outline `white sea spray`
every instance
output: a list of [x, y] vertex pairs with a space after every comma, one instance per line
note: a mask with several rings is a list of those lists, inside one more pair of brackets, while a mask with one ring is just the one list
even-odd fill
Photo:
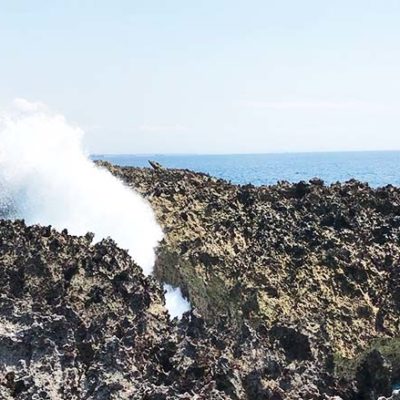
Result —
[[[94, 233], [97, 241], [107, 237], [114, 239], [119, 246], [126, 249], [147, 275], [152, 273], [155, 257], [154, 250], [163, 235], [150, 206], [141, 196], [126, 186], [108, 171], [97, 166], [89, 159], [82, 146], [83, 131], [79, 127], [69, 124], [62, 115], [52, 113], [47, 107], [40, 103], [32, 103], [22, 99], [16, 99], [11, 108], [0, 115], [0, 217], [15, 218], [23, 218], [29, 224], [51, 225], [60, 231], [66, 227], [71, 234], [82, 235], [89, 231]], [[167, 304], [171, 315], [180, 315], [176, 310], [186, 310], [189, 306], [177, 290], [167, 290]]]

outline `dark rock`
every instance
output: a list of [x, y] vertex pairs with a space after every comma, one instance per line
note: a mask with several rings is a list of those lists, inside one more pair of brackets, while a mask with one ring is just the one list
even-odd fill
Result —
[[373, 350], [367, 354], [365, 358], [360, 365], [357, 371], [357, 379], [361, 394], [364, 399], [375, 400], [380, 396], [390, 396], [392, 392], [392, 367], [389, 361], [384, 358], [378, 350]]
[[277, 339], [284, 350], [287, 357], [290, 361], [295, 360], [310, 360], [312, 357], [310, 344], [309, 339], [306, 335], [302, 334], [295, 329], [289, 327], [281, 326], [274, 326], [271, 330], [271, 334], [272, 338]]
[[155, 161], [150, 161], [150, 160], [148, 161], [150, 165], [153, 169], [157, 171], [157, 170], [161, 170], [165, 168], [162, 167], [162, 165]]

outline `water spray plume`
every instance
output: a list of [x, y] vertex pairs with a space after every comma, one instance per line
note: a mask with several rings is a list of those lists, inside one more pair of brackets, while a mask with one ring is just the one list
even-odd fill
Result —
[[94, 232], [96, 241], [110, 236], [122, 247], [126, 249], [147, 275], [151, 273], [154, 262], [154, 248], [162, 237], [162, 232], [154, 217], [152, 210], [147, 202], [107, 171], [97, 167], [88, 159], [82, 148], [82, 130], [67, 123], [64, 117], [50, 113], [43, 105], [22, 100], [16, 100], [13, 109], [0, 117], [0, 209], [11, 218], [24, 218], [28, 224], [49, 224], [59, 230], [67, 228], [71, 234], [81, 235], [89, 231]]
[[[95, 240], [111, 237], [121, 247], [126, 249], [147, 275], [152, 272], [155, 259], [155, 248], [162, 237], [162, 230], [156, 221], [150, 205], [136, 193], [125, 185], [108, 171], [98, 167], [86, 156], [82, 145], [83, 131], [79, 128], [68, 124], [63, 116], [51, 113], [42, 103], [32, 103], [22, 99], [17, 99], [9, 111], [0, 115], [0, 218], [24, 218], [28, 224], [50, 225], [59, 230], [67, 228], [71, 234], [82, 235], [89, 231], [95, 233]], [[189, 304], [182, 296], [180, 290], [166, 285], [166, 305], [172, 317], [179, 316], [190, 308]]]

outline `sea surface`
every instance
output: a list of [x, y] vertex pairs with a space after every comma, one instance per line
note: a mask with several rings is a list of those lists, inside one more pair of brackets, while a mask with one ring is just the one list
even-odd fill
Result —
[[318, 177], [324, 180], [327, 184], [339, 181], [343, 182], [353, 178], [366, 182], [375, 187], [390, 184], [400, 186], [400, 151], [348, 152], [314, 153], [255, 154], [213, 155], [163, 155], [159, 154], [137, 155], [93, 155], [91, 159], [104, 160], [122, 166], [149, 167], [148, 160], [156, 161], [165, 167], [176, 168], [182, 168], [205, 173], [239, 184], [269, 185], [281, 181], [297, 182], [301, 180], [308, 180], [314, 177]]

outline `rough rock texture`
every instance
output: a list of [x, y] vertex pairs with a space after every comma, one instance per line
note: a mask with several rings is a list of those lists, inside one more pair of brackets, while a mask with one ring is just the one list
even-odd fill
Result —
[[226, 319], [221, 318], [218, 324], [209, 327], [196, 311], [186, 314], [180, 322], [169, 320], [163, 305], [163, 294], [158, 284], [151, 278], [145, 278], [134, 262], [109, 239], [91, 246], [92, 236], [76, 237], [54, 231], [49, 227], [27, 227], [23, 221], [0, 221], [0, 399], [252, 399], [319, 398], [320, 394], [342, 393], [342, 389], [327, 371], [330, 367], [319, 363], [313, 356], [312, 345], [307, 337], [293, 329], [282, 326], [270, 331], [262, 329], [256, 330], [244, 323], [239, 330], [231, 327]]
[[23, 222], [0, 221], [0, 399], [57, 399], [110, 398], [114, 392], [119, 394], [114, 398], [128, 398], [139, 389], [142, 380], [152, 379], [154, 366], [151, 360], [158, 351], [168, 326], [168, 317], [163, 305], [163, 294], [158, 285], [151, 279], [144, 278], [139, 267], [132, 262], [125, 251], [118, 249], [111, 240], [90, 246], [92, 236], [80, 237], [69, 236], [65, 231], [61, 235], [47, 227], [26, 227]]
[[119, 249], [111, 239], [92, 245], [92, 236], [76, 237], [54, 231], [49, 227], [28, 227], [21, 221], [0, 221], [0, 399], [240, 399], [249, 400], [320, 399], [343, 400], [397, 398], [391, 387], [400, 380], [399, 306], [400, 302], [399, 258], [400, 190], [392, 187], [374, 190], [356, 181], [326, 187], [320, 180], [295, 185], [284, 183], [270, 187], [237, 186], [205, 175], [181, 170], [167, 170], [155, 163], [151, 169], [119, 168], [103, 164], [116, 175], [145, 195], [152, 204], [167, 236], [158, 249], [157, 278], [180, 286], [196, 308], [178, 321], [168, 319], [161, 287], [153, 278], [146, 278], [124, 250]]
[[[263, 329], [281, 336], [280, 343], [284, 347], [290, 344], [293, 348], [285, 355], [289, 358], [311, 359], [332, 366], [337, 376], [358, 385], [361, 399], [390, 393], [391, 383], [400, 381], [399, 317], [400, 313], [400, 189], [391, 186], [375, 189], [353, 180], [346, 183], [327, 186], [319, 179], [291, 184], [284, 182], [269, 187], [240, 186], [202, 174], [184, 170], [165, 169], [158, 165], [148, 169], [115, 167], [108, 164], [102, 164], [128, 184], [134, 187], [150, 201], [166, 234], [165, 240], [160, 247], [156, 273], [160, 279], [179, 286], [207, 321], [218, 322], [221, 315], [226, 316], [230, 326], [240, 328], [244, 321], [256, 329]], [[382, 375], [366, 382], [363, 376], [373, 365], [381, 371], [369, 371]], [[370, 353], [375, 354], [375, 361], [381, 358], [377, 365], [364, 360], [371, 358]]]

